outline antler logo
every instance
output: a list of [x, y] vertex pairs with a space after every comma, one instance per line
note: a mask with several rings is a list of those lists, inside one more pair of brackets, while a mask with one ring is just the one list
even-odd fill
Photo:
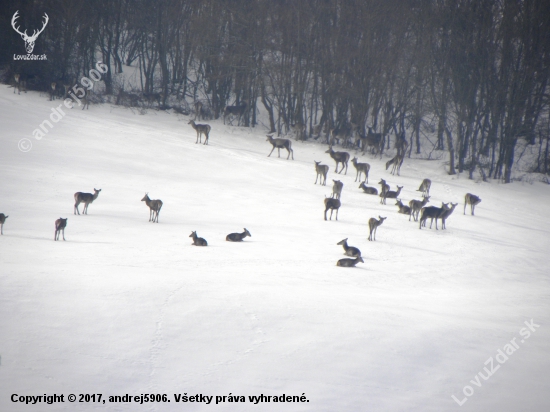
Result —
[[44, 17], [43, 27], [38, 31], [34, 30], [32, 37], [27, 35], [26, 30], [24, 32], [20, 32], [19, 27], [16, 27], [16, 21], [19, 16], [18, 15], [19, 11], [16, 11], [13, 16], [11, 23], [13, 28], [17, 33], [21, 35], [22, 38], [25, 42], [25, 47], [28, 54], [32, 54], [35, 44], [35, 42], [40, 33], [44, 30], [49, 20], [48, 14], [44, 13], [43, 19]]

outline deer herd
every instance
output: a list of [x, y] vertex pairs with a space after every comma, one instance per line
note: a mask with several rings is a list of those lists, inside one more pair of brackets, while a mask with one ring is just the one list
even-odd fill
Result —
[[[356, 170], [355, 182], [360, 181], [359, 188], [366, 194], [379, 196], [381, 205], [386, 205], [387, 199], [395, 199], [399, 214], [409, 215], [409, 221], [419, 222], [419, 230], [426, 226], [426, 222], [430, 218], [430, 230], [434, 221], [438, 231], [438, 220], [441, 220], [441, 228], [446, 230], [446, 221], [451, 215], [458, 203], [442, 203], [440, 207], [426, 205], [430, 200], [431, 179], [424, 179], [416, 191], [421, 192], [422, 200], [412, 199], [406, 206], [399, 197], [404, 187], [397, 185], [397, 190], [392, 190], [384, 179], [379, 180], [380, 192], [374, 187], [367, 186], [371, 167], [368, 163], [360, 163], [356, 156], [350, 161]], [[334, 151], [332, 144], [347, 133], [334, 129], [330, 131], [331, 137], [329, 148], [326, 152], [335, 162], [335, 173], [347, 175], [350, 153], [343, 151]], [[327, 213], [330, 209], [329, 221], [334, 213], [337, 222], [344, 185], [342, 181], [333, 179], [332, 195], [324, 198], [324, 220], [327, 221]], [[399, 176], [408, 143], [402, 135], [396, 142], [397, 154], [386, 163], [386, 171], [392, 166], [391, 174]], [[337, 266], [346, 267], [353, 267], [360, 262], [364, 263], [360, 249], [348, 245], [347, 238], [336, 244], [343, 246], [345, 255], [352, 257], [338, 260]], [[101, 189], [94, 189], [94, 193], [75, 192], [74, 215], [80, 215], [79, 204], [84, 204], [82, 215], [88, 215], [88, 206], [97, 199]], [[380, 133], [374, 133], [369, 127], [369, 132], [366, 136], [358, 137], [358, 143], [364, 152], [367, 147], [383, 148], [384, 138]], [[287, 160], [295, 158], [290, 139], [276, 138], [267, 134], [267, 141], [273, 146], [268, 157], [278, 148], [278, 158], [282, 147], [288, 151]], [[149, 222], [159, 223], [159, 215], [164, 203], [159, 199], [151, 199], [146, 192], [141, 201], [145, 202], [149, 210]], [[208, 145], [211, 126], [207, 124], [197, 124], [193, 119], [187, 123], [197, 132], [196, 144]], [[321, 161], [314, 161], [316, 175], [315, 184], [325, 185], [330, 166], [321, 164]], [[226, 118], [242, 117], [248, 105], [244, 102], [240, 105], [226, 107], [223, 114], [225, 124]], [[368, 222], [369, 232], [368, 241], [375, 241], [377, 228], [383, 224], [387, 217], [370, 218]], [[472, 217], [476, 207], [482, 200], [477, 196], [467, 192], [464, 201], [464, 215], [469, 204]], [[55, 221], [54, 240], [59, 240], [59, 234], [65, 240], [64, 232], [67, 225], [67, 218], [60, 218]], [[231, 233], [226, 236], [226, 241], [239, 242], [252, 234], [245, 228], [243, 233]], [[207, 246], [208, 242], [194, 231], [190, 235], [194, 246]], [[16, 87], [19, 92], [25, 89], [25, 84], [19, 75], [15, 75]], [[0, 234], [3, 235], [3, 226], [8, 216], [0, 212]], [[201, 103], [197, 103], [195, 120], [203, 112]], [[295, 124], [294, 129], [299, 137], [305, 131]], [[52, 96], [54, 96], [56, 85], [52, 83]], [[203, 134], [205, 139], [202, 144]]]

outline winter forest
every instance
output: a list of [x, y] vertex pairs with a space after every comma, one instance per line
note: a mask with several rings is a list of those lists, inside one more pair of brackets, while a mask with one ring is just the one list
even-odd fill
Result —
[[[470, 178], [497, 179], [510, 183], [515, 162], [529, 145], [538, 152], [529, 162], [526, 172], [549, 173], [549, 126], [547, 85], [550, 67], [550, 3], [543, 0], [522, 1], [512, 0], [464, 1], [451, 0], [379, 1], [341, 1], [327, 0], [303, 1], [137, 0], [45, 0], [41, 1], [3, 1], [0, 43], [0, 65], [7, 67], [6, 82], [18, 71], [29, 76], [28, 89], [46, 90], [51, 81], [74, 82], [100, 59], [113, 69], [106, 74], [103, 94], [121, 97], [121, 92], [153, 96], [163, 108], [178, 106], [185, 112], [193, 111], [192, 102], [201, 102], [205, 117], [218, 119], [227, 105], [248, 104], [242, 120], [245, 126], [256, 127], [258, 107], [267, 112], [270, 131], [286, 134], [294, 124], [303, 125], [303, 138], [313, 135], [325, 140], [333, 129], [365, 134], [369, 128], [384, 135], [404, 136], [409, 143], [407, 156], [414, 153], [431, 159], [443, 150], [448, 151], [448, 174], [466, 171]], [[8, 20], [19, 9], [23, 27], [41, 27], [41, 16], [30, 11], [41, 8], [50, 16], [49, 26], [36, 43], [48, 56], [48, 62], [10, 62], [20, 46]], [[139, 90], [131, 90], [115, 77], [123, 72], [126, 64], [139, 66]]]

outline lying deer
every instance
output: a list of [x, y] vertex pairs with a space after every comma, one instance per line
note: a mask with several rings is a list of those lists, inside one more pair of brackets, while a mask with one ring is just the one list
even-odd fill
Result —
[[331, 197], [333, 198], [340, 199], [341, 197], [341, 193], [343, 189], [344, 184], [341, 181], [337, 180], [333, 180], [334, 184], [333, 185], [333, 189]]
[[361, 256], [359, 256], [354, 259], [347, 258], [339, 259], [336, 265], [342, 267], [355, 267], [356, 264], [360, 262], [364, 263], [364, 261]]
[[201, 135], [205, 134], [205, 140], [204, 145], [208, 144], [209, 135], [211, 128], [211, 126], [207, 124], [196, 124], [194, 120], [190, 120], [188, 124], [190, 124], [195, 130], [197, 134], [196, 144], [198, 143], [202, 143], [202, 140]]
[[279, 149], [278, 150], [278, 156], [280, 159], [280, 150], [281, 148], [285, 148], [288, 152], [287, 161], [291, 155], [292, 153], [292, 160], [294, 160], [293, 155], [293, 151], [291, 141], [288, 139], [276, 138], [274, 139], [272, 135], [267, 135], [267, 140], [265, 141], [269, 141], [272, 145], [273, 146], [272, 150], [268, 156], [269, 158], [275, 148]]
[[411, 215], [411, 209], [410, 207], [403, 204], [401, 200], [397, 199], [397, 201], [395, 205], [398, 206], [398, 213], [409, 215]]
[[74, 195], [75, 202], [74, 209], [74, 214], [80, 214], [78, 207], [80, 203], [84, 203], [83, 214], [87, 214], [89, 204], [93, 202], [98, 197], [99, 193], [102, 189], [98, 190], [94, 188], [94, 194], [89, 193], [77, 192]]
[[475, 206], [481, 202], [481, 199], [477, 196], [470, 193], [465, 194], [464, 214], [465, 216], [466, 205], [470, 204], [471, 208], [471, 215], [474, 215], [474, 212]]
[[370, 218], [368, 222], [370, 232], [368, 240], [371, 241], [375, 241], [375, 236], [377, 229], [378, 226], [382, 225], [386, 217], [383, 217], [379, 216], [379, 221], [375, 218]]
[[321, 162], [314, 161], [315, 165], [315, 169], [317, 174], [315, 184], [317, 184], [317, 181], [320, 176], [319, 183], [321, 184], [325, 186], [326, 186], [326, 178], [329, 170], [329, 166], [325, 165], [321, 165]]
[[339, 199], [329, 198], [325, 198], [324, 201], [325, 206], [324, 219], [326, 222], [327, 218], [327, 212], [330, 208], [331, 212], [330, 217], [330, 221], [332, 218], [333, 211], [336, 210], [336, 219], [337, 221], [339, 208], [341, 205], [341, 203]]
[[5, 215], [4, 213], [0, 213], [0, 234], [3, 235], [3, 226], [5, 222], [5, 220], [10, 216]]
[[243, 233], [231, 233], [226, 236], [226, 241], [237, 242], [238, 242], [242, 241], [245, 237], [250, 236], [251, 238], [251, 235], [249, 231], [245, 228]]
[[140, 201], [145, 201], [147, 206], [150, 208], [150, 216], [149, 221], [155, 222], [155, 220], [158, 224], [158, 219], [160, 211], [163, 205], [162, 201], [158, 199], [152, 200], [149, 197], [147, 192], [144, 197]]
[[413, 199], [409, 202], [409, 206], [411, 210], [411, 217], [413, 217], [414, 221], [418, 221], [418, 216], [422, 208], [429, 202], [430, 196], [425, 196], [422, 201]]
[[361, 174], [365, 173], [365, 178], [364, 182], [368, 183], [368, 176], [370, 169], [370, 165], [367, 163], [359, 163], [357, 158], [355, 156], [352, 160], [352, 164], [353, 164], [357, 172], [355, 181], [360, 180], [361, 176]]
[[397, 199], [403, 187], [404, 186], [397, 186], [397, 191], [391, 191], [389, 190], [385, 192], [383, 198], [382, 197], [383, 203], [385, 206], [386, 204], [386, 199], [390, 198]]
[[64, 230], [67, 224], [68, 217], [64, 219], [60, 217], [60, 218], [55, 221], [55, 226], [54, 241], [58, 241], [60, 232], [62, 232], [63, 236], [63, 240], [65, 241], [64, 234]]
[[203, 238], [198, 237], [196, 231], [193, 231], [189, 237], [193, 238], [193, 242], [192, 244], [196, 246], [206, 246], [208, 245], [206, 240]]
[[[340, 174], [343, 170], [345, 165], [346, 170], [345, 174], [347, 174], [348, 164], [350, 157], [349, 153], [345, 152], [335, 152], [330, 145], [329, 149], [324, 153], [327, 153], [335, 160], [336, 164], [336, 168], [335, 172]], [[337, 169], [339, 163], [342, 163], [342, 168], [339, 173]]]
[[347, 242], [348, 238], [345, 239], [337, 243], [337, 245], [342, 245], [344, 249], [344, 254], [348, 256], [355, 257], [360, 257], [361, 255], [361, 251], [357, 248], [352, 246], [348, 246]]
[[376, 195], [378, 194], [378, 190], [375, 188], [366, 186], [364, 182], [362, 182], [359, 187], [361, 189], [367, 194]]

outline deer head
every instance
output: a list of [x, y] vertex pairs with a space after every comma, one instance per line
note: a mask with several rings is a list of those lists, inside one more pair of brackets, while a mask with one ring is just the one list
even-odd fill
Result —
[[19, 11], [16, 11], [11, 21], [13, 29], [19, 34], [20, 34], [22, 38], [25, 42], [25, 47], [28, 54], [32, 54], [35, 44], [35, 42], [38, 36], [45, 28], [49, 20], [48, 14], [44, 13], [43, 19], [44, 17], [43, 27], [38, 31], [34, 30], [32, 36], [28, 36], [26, 32], [21, 32], [17, 26], [16, 28], [16, 21], [19, 16], [18, 15]]

